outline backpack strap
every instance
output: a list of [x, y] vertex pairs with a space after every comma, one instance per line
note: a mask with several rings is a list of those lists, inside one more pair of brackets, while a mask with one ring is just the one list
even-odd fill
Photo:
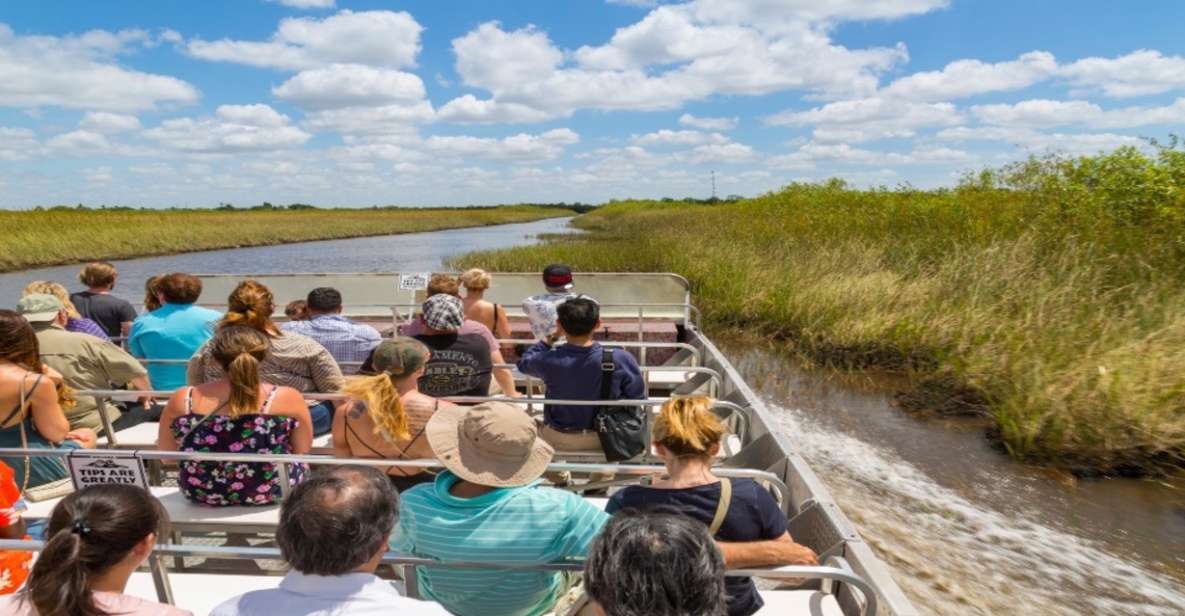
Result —
[[709, 527], [709, 533], [714, 537], [721, 527], [726, 517], [730, 507], [732, 494], [732, 488], [730, 479], [726, 477], [722, 477], [720, 487], [720, 496], [714, 517]]
[[602, 347], [601, 375], [600, 400], [611, 400], [612, 379], [615, 369], [615, 365], [613, 359], [613, 349]]

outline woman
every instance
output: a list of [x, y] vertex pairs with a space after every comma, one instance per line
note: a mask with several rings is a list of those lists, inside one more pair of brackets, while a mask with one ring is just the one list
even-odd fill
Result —
[[[270, 320], [275, 308], [273, 295], [267, 287], [254, 280], [247, 280], [240, 283], [228, 298], [228, 310], [218, 327], [248, 326], [264, 334], [271, 340], [271, 350], [259, 365], [263, 382], [290, 387], [304, 393], [335, 393], [341, 390], [344, 380], [340, 368], [332, 356], [321, 344], [301, 334], [282, 331]], [[190, 385], [198, 385], [225, 378], [223, 369], [211, 355], [209, 345], [205, 345], [190, 362], [188, 369], [188, 381]], [[319, 435], [330, 432], [332, 424], [333, 406], [329, 401], [312, 404], [309, 410], [313, 420], [314, 434]]]
[[[711, 399], [703, 397], [674, 398], [664, 404], [653, 428], [655, 453], [664, 461], [668, 475], [649, 486], [630, 486], [613, 495], [605, 509], [610, 515], [625, 508], [672, 507], [708, 525], [710, 533], [720, 542], [744, 542], [776, 540], [782, 543], [779, 556], [771, 564], [814, 564], [814, 554], [809, 549], [794, 543], [787, 530], [787, 518], [768, 491], [751, 479], [720, 479], [711, 472], [712, 460], [719, 452], [725, 429], [711, 409]], [[729, 577], [726, 581], [728, 592], [728, 612], [730, 616], [747, 616], [758, 611], [763, 604], [750, 578]]]
[[[15, 481], [15, 475], [10, 467], [0, 461], [0, 539], [11, 540], [28, 539], [25, 525], [21, 517], [22, 505], [20, 490]], [[33, 555], [29, 552], [0, 550], [0, 595], [12, 594], [22, 586], [29, 573]]]
[[47, 543], [33, 568], [26, 587], [16, 595], [0, 598], [0, 613], [15, 616], [71, 616], [109, 614], [124, 616], [192, 616], [192, 612], [123, 594], [130, 576], [150, 555], [159, 536], [167, 536], [169, 524], [163, 506], [150, 494], [140, 487], [118, 484], [89, 486], [67, 496], [52, 510], [48, 526]]
[[466, 295], [463, 299], [465, 318], [481, 323], [491, 330], [495, 338], [509, 338], [511, 334], [509, 321], [504, 308], [501, 305], [484, 300], [484, 293], [490, 286], [492, 280], [491, 275], [483, 270], [474, 268], [462, 273], [459, 279], [466, 290]]
[[68, 318], [65, 329], [69, 331], [87, 334], [101, 339], [105, 341], [110, 341], [109, 337], [100, 325], [91, 319], [83, 318], [70, 300], [69, 292], [62, 284], [46, 281], [34, 281], [25, 286], [22, 292], [22, 297], [34, 294], [48, 294], [54, 296], [60, 301], [67, 312]]
[[[158, 448], [164, 451], [267, 454], [304, 454], [310, 451], [313, 437], [309, 412], [300, 393], [291, 388], [261, 383], [261, 367], [269, 352], [270, 341], [266, 335], [251, 327], [231, 325], [222, 327], [208, 344], [207, 351], [226, 378], [178, 390], [172, 396], [162, 414], [158, 435]], [[269, 463], [186, 461], [180, 464], [179, 485], [189, 501], [209, 506], [268, 505], [276, 503], [281, 494], [280, 477], [274, 465]], [[287, 471], [292, 485], [302, 481], [305, 471], [304, 465], [291, 465]]]
[[[372, 360], [376, 376], [352, 378], [343, 390], [353, 398], [335, 417], [333, 427], [333, 441], [336, 456], [405, 460], [431, 458], [435, 456], [424, 434], [427, 423], [438, 408], [454, 406], [421, 393], [417, 389], [417, 381], [423, 374], [431, 352], [425, 345], [411, 338], [400, 337], [380, 343], [373, 353]], [[418, 469], [392, 467], [386, 471], [393, 485], [401, 492], [417, 484], [433, 481], [436, 474]]]
[[163, 305], [159, 295], [159, 291], [157, 286], [162, 277], [161, 275], [151, 277], [145, 281], [145, 297], [143, 303], [145, 312], [151, 312], [157, 310]]
[[[96, 440], [95, 432], [85, 428], [71, 431], [63, 409], [74, 406], [60, 373], [41, 363], [37, 338], [30, 324], [15, 311], [0, 310], [0, 448], [94, 448]], [[70, 477], [61, 458], [52, 457], [29, 457], [17, 456], [0, 458], [13, 469], [18, 486], [22, 492]]]

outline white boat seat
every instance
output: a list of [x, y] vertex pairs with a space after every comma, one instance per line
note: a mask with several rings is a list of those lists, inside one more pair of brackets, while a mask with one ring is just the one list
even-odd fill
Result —
[[[157, 440], [159, 428], [159, 422], [146, 422], [116, 432], [117, 449], [157, 449]], [[320, 436], [315, 436], [313, 440], [312, 453], [332, 453], [332, 435], [328, 433]], [[98, 446], [102, 448], [107, 447], [108, 441], [106, 436], [98, 437]]]
[[756, 613], [766, 615], [825, 616], [843, 616], [843, 612], [834, 595], [813, 590], [760, 590], [759, 593], [766, 605]]
[[[193, 573], [176, 573], [169, 571], [168, 578], [176, 606], [191, 611], [196, 615], [205, 615], [226, 600], [244, 593], [259, 590], [276, 588], [283, 578], [279, 576]], [[132, 574], [126, 587], [125, 594], [153, 601], [159, 601], [151, 573], [137, 571]]]
[[[248, 533], [274, 531], [279, 521], [279, 505], [256, 506], [207, 507], [194, 504], [185, 499], [178, 487], [151, 487], [151, 491], [161, 502], [167, 511], [175, 529], [181, 531], [196, 531], [211, 532], [222, 531]], [[62, 499], [58, 498], [29, 504], [29, 508], [23, 515], [28, 519], [47, 519], [55, 505]]]

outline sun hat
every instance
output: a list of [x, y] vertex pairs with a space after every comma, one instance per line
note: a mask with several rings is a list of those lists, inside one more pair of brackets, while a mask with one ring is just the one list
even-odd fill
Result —
[[553, 456], [555, 450], [540, 437], [536, 423], [523, 409], [504, 402], [486, 402], [472, 407], [454, 406], [443, 407], [434, 413], [426, 427], [426, 435], [433, 452], [446, 468], [461, 479], [485, 486], [504, 488], [523, 486], [542, 476]]
[[16, 309], [29, 323], [40, 323], [53, 321], [64, 308], [62, 302], [51, 294], [31, 294], [19, 300]]
[[573, 288], [573, 278], [571, 268], [562, 264], [553, 264], [547, 266], [543, 271], [543, 280], [546, 287], [554, 289], [562, 289], [567, 290]]
[[464, 323], [464, 310], [462, 300], [452, 295], [444, 294], [439, 294], [429, 297], [422, 305], [423, 319], [426, 325], [434, 330], [449, 331], [459, 330]]
[[412, 338], [406, 337], [396, 337], [389, 340], [384, 340], [374, 349], [372, 357], [372, 366], [376, 372], [385, 372], [398, 376], [403, 376], [411, 373], [425, 365], [425, 356], [427, 349], [424, 344]]

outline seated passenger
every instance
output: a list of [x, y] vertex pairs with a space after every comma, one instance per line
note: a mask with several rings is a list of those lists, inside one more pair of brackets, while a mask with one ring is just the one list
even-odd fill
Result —
[[143, 305], [145, 313], [154, 311], [158, 309], [163, 305], [158, 294], [159, 292], [159, 283], [164, 276], [158, 275], [149, 277], [145, 282], [145, 297], [143, 301]]
[[[0, 540], [15, 540], [28, 539], [26, 528], [21, 516], [25, 508], [22, 498], [20, 486], [16, 482], [15, 474], [7, 464], [0, 462]], [[14, 593], [24, 584], [33, 561], [32, 552], [9, 550], [0, 550], [0, 595], [8, 595]]]
[[536, 423], [521, 409], [505, 403], [491, 402], [469, 408], [441, 408], [428, 423], [427, 437], [438, 458], [446, 468], [432, 485], [420, 485], [403, 494], [398, 532], [391, 542], [394, 548], [411, 555], [448, 561], [507, 562], [507, 570], [493, 570], [429, 567], [416, 568], [420, 592], [460, 616], [525, 616], [547, 613], [574, 584], [577, 577], [561, 573], [513, 568], [583, 557], [609, 516], [573, 493], [544, 486], [537, 482], [550, 461], [554, 450], [538, 437]]
[[[151, 360], [188, 360], [213, 336], [214, 325], [223, 316], [219, 312], [195, 305], [202, 291], [202, 281], [197, 277], [182, 273], [172, 273], [160, 277], [154, 286], [155, 296], [161, 307], [137, 317], [131, 329], [128, 348], [135, 357]], [[186, 385], [186, 366], [182, 364], [168, 364], [150, 363], [147, 368], [152, 386], [154, 390], [174, 391]]]
[[110, 341], [109, 337], [103, 329], [95, 321], [81, 316], [69, 298], [69, 294], [65, 287], [58, 283], [46, 281], [34, 281], [25, 286], [22, 292], [22, 297], [34, 294], [46, 294], [54, 296], [60, 301], [67, 312], [68, 317], [65, 327], [66, 331], [91, 335], [105, 341]]
[[[599, 306], [590, 298], [576, 296], [558, 306], [558, 324], [560, 334], [566, 336], [566, 343], [553, 348], [556, 335], [536, 343], [525, 351], [517, 366], [522, 373], [544, 380], [548, 399], [601, 400], [602, 362], [606, 353], [610, 353], [614, 367], [609, 392], [609, 399], [645, 399], [646, 392], [640, 369], [632, 354], [620, 349], [609, 349], [592, 340], [593, 332], [600, 327]], [[569, 406], [545, 405], [541, 436], [556, 449], [564, 451], [601, 450], [601, 445], [594, 423], [599, 406]]]
[[[813, 550], [794, 542], [787, 530], [787, 518], [768, 491], [751, 479], [718, 478], [711, 471], [713, 457], [718, 454], [725, 428], [711, 410], [711, 400], [703, 397], [675, 398], [665, 403], [653, 428], [655, 450], [667, 468], [668, 476], [648, 486], [630, 486], [610, 497], [606, 512], [613, 513], [621, 509], [660, 506], [672, 507], [707, 526], [711, 535], [717, 540], [729, 569], [781, 565], [816, 565], [817, 560]], [[764, 605], [750, 578], [729, 577], [725, 580], [728, 592], [728, 615], [744, 616], [756, 613]]]
[[[219, 327], [242, 325], [253, 328], [271, 338], [271, 349], [261, 362], [260, 373], [264, 382], [293, 388], [302, 393], [338, 393], [344, 383], [343, 375], [332, 355], [321, 344], [302, 334], [281, 331], [271, 320], [274, 304], [272, 292], [265, 286], [253, 280], [247, 280], [240, 283], [230, 295], [228, 310]], [[197, 385], [223, 378], [223, 369], [213, 358], [208, 344], [190, 361], [187, 372], [189, 385]], [[309, 403], [309, 410], [313, 423], [312, 427], [315, 435], [330, 433], [335, 405], [328, 401]]]
[[308, 294], [306, 302], [308, 319], [284, 323], [280, 328], [285, 332], [291, 332], [304, 335], [318, 342], [328, 350], [337, 362], [363, 362], [381, 340], [379, 332], [371, 326], [353, 322], [342, 315], [342, 296], [336, 289], [324, 287], [314, 289]]
[[226, 601], [212, 611], [210, 616], [251, 616], [426, 615], [447, 615], [440, 606], [407, 598], [399, 594], [391, 583], [375, 575], [398, 515], [398, 494], [375, 468], [340, 466], [319, 472], [294, 490], [282, 504], [276, 541], [290, 569], [275, 589], [252, 591]]
[[[133, 357], [116, 345], [98, 339], [90, 335], [65, 331], [64, 326], [68, 317], [60, 301], [52, 295], [34, 294], [22, 298], [18, 303], [17, 309], [31, 325], [36, 333], [42, 362], [61, 373], [65, 385], [76, 390], [103, 390], [126, 386], [132, 389], [146, 391], [151, 389], [145, 368]], [[65, 412], [71, 429], [88, 428], [100, 434], [103, 430], [103, 424], [96, 400], [89, 396], [79, 396], [74, 407]], [[116, 430], [138, 422], [119, 422], [121, 411], [117, 405], [107, 404], [108, 419], [117, 424]]]
[[294, 300], [285, 305], [285, 314], [289, 321], [299, 321], [308, 319], [308, 314], [307, 309], [308, 305], [306, 300]]
[[726, 613], [725, 567], [719, 551], [704, 526], [684, 516], [660, 510], [648, 511], [626, 510], [614, 516], [591, 546], [585, 565], [584, 583], [587, 594], [603, 616], [722, 616]]
[[123, 594], [129, 577], [150, 555], [159, 537], [167, 536], [169, 531], [168, 517], [158, 500], [142, 488], [119, 484], [106, 484], [87, 487], [68, 495], [54, 507], [48, 523], [47, 542], [33, 568], [25, 588], [16, 594], [0, 598], [0, 613], [12, 616], [72, 616], [98, 614], [117, 614], [121, 616], [194, 616], [189, 611]]
[[111, 294], [117, 279], [117, 270], [112, 264], [105, 262], [93, 262], [86, 265], [79, 273], [79, 280], [87, 286], [87, 290], [72, 294], [69, 299], [77, 308], [81, 315], [98, 323], [109, 337], [126, 337], [137, 314], [130, 302]]
[[[41, 362], [37, 336], [29, 323], [16, 312], [0, 309], [0, 448], [71, 449], [95, 447], [95, 432], [88, 429], [71, 430], [62, 408], [72, 404], [59, 372]], [[26, 490], [69, 479], [63, 459], [54, 457], [3, 456], [0, 460], [12, 468], [16, 476], [22, 478], [22, 489]]]
[[[164, 451], [270, 454], [304, 454], [310, 451], [313, 437], [309, 410], [299, 392], [291, 388], [261, 382], [261, 367], [269, 353], [270, 339], [251, 326], [222, 326], [205, 350], [226, 377], [176, 391], [161, 415], [157, 447]], [[210, 462], [187, 460], [180, 463], [179, 484], [184, 495], [192, 502], [212, 506], [251, 505], [269, 505], [279, 500], [281, 493], [279, 472], [272, 463]], [[287, 469], [291, 485], [299, 484], [305, 473], [304, 465], [292, 465]]]
[[490, 274], [480, 269], [471, 269], [461, 274], [460, 280], [466, 291], [466, 295], [463, 300], [466, 318], [480, 323], [490, 329], [495, 338], [508, 338], [512, 335], [509, 321], [503, 306], [484, 299], [484, 292], [490, 288], [492, 278]]
[[[466, 323], [460, 298], [446, 294], [438, 294], [430, 297], [423, 303], [419, 332], [413, 337], [427, 346], [431, 351], [431, 356], [426, 367], [424, 376], [420, 377], [419, 388], [426, 394], [434, 397], [457, 396], [486, 396], [489, 392], [494, 357], [500, 357], [500, 352], [491, 351], [492, 336], [487, 337], [480, 333], [468, 333], [462, 328]], [[512, 382], [510, 391], [514, 391]]]
[[556, 307], [573, 296], [573, 279], [571, 270], [568, 266], [560, 264], [553, 264], [546, 267], [543, 272], [543, 281], [547, 293], [531, 296], [523, 301], [522, 307], [529, 321], [532, 332], [536, 340], [543, 340], [555, 333], [557, 318]]
[[[336, 456], [404, 460], [433, 458], [434, 454], [424, 434], [428, 421], [439, 408], [453, 406], [419, 392], [417, 380], [423, 375], [430, 353], [426, 346], [413, 338], [400, 337], [381, 343], [374, 351], [372, 360], [376, 376], [349, 379], [343, 391], [353, 398], [336, 414], [333, 429], [333, 441]], [[401, 492], [421, 483], [434, 481], [436, 473], [412, 468], [389, 467], [387, 474], [392, 484]]]

